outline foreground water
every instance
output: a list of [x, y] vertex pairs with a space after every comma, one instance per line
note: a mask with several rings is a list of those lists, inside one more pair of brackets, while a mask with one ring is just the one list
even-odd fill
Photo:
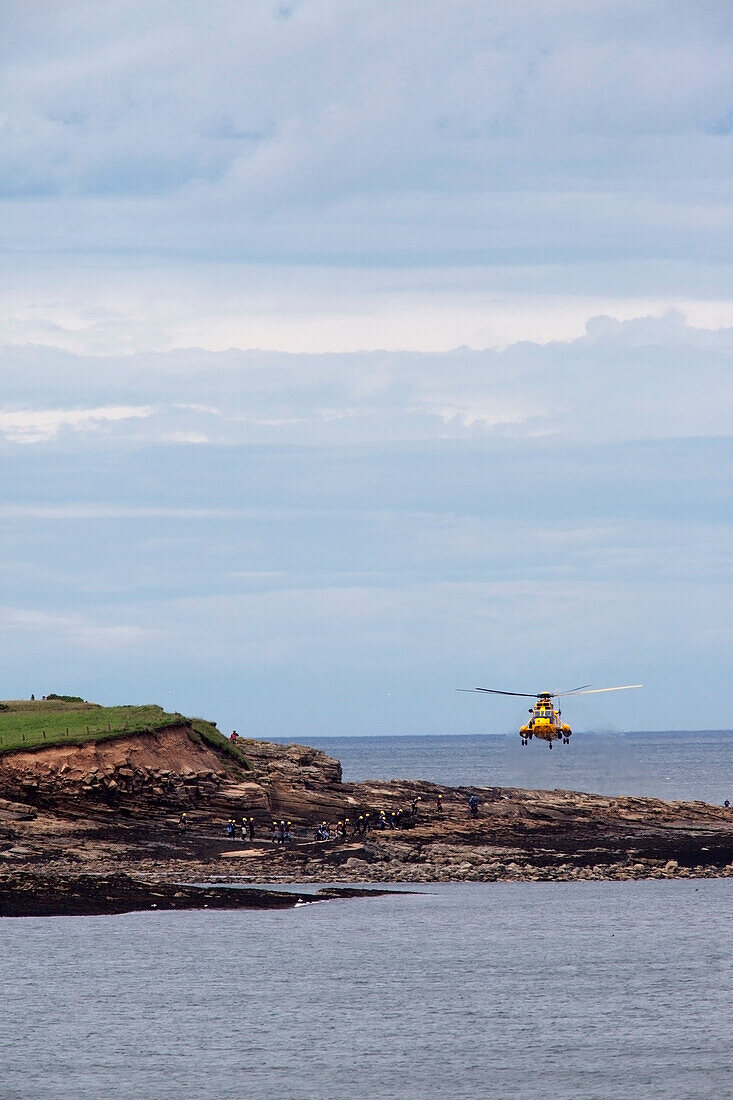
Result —
[[148, 913], [114, 917], [1, 920], [4, 1012], [0, 1095], [6, 1100], [119, 1097], [314, 1100], [338, 1098], [445, 1097], [625, 1098], [642, 1095], [677, 1100], [731, 1095], [730, 1028], [733, 882], [722, 880], [690, 882], [440, 885], [385, 898], [311, 905], [286, 912]]
[[703, 800], [720, 804], [727, 798], [733, 802], [733, 731], [673, 731], [648, 733], [573, 734], [570, 746], [555, 745], [551, 751], [545, 743], [533, 742], [523, 749], [518, 736], [423, 736], [335, 738], [314, 739], [311, 743], [342, 761], [345, 780], [406, 778], [425, 779], [450, 785], [509, 786], [542, 789], [562, 788], [611, 795], [645, 795], [671, 799]]

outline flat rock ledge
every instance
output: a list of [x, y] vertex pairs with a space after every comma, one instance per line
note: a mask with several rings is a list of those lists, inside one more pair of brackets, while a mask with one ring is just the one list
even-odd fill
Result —
[[124, 873], [109, 875], [46, 876], [22, 874], [0, 874], [0, 917], [32, 916], [36, 917], [109, 915], [140, 911], [262, 909], [291, 909], [300, 904], [308, 904], [341, 898], [371, 897], [383, 895], [387, 890], [325, 887], [312, 893], [300, 894], [268, 888], [234, 888], [229, 885], [204, 885], [173, 884], [155, 880], [149, 881]]

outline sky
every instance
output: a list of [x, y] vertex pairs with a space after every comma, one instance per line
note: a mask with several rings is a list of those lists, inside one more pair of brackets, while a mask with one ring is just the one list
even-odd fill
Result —
[[455, 687], [487, 686], [527, 692], [644, 682], [643, 690], [568, 700], [564, 717], [577, 729], [729, 728], [726, 694], [731, 658], [731, 359], [733, 355], [733, 79], [733, 9], [717, 2], [415, 0], [264, 0], [161, 3], [7, 0], [0, 15], [0, 641], [6, 698], [69, 692], [105, 703], [154, 702], [256, 736], [480, 733], [513, 731], [527, 712], [521, 701], [456, 694]]

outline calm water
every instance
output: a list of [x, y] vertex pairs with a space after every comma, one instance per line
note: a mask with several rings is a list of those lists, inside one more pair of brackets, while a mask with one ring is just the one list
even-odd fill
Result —
[[408, 778], [421, 778], [453, 785], [515, 786], [536, 789], [564, 788], [613, 795], [650, 795], [663, 798], [700, 800], [722, 803], [726, 797], [733, 802], [733, 731], [675, 731], [651, 733], [574, 734], [569, 746], [555, 745], [551, 752], [545, 743], [533, 742], [523, 750], [518, 736], [480, 736], [340, 738], [314, 739], [312, 743], [342, 761], [345, 780]]
[[[436, 885], [389, 897], [302, 907], [290, 912], [146, 913], [104, 918], [0, 919], [0, 983], [4, 1010], [0, 1041], [0, 1100], [57, 1100], [116, 1097], [311, 1100], [474, 1097], [601, 1100], [642, 1096], [675, 1100], [733, 1096], [730, 1037], [733, 996], [733, 879], [670, 882], [487, 884]], [[504, 737], [323, 740], [319, 745], [343, 760], [346, 777], [420, 776], [450, 783], [511, 784], [721, 800], [730, 791], [731, 734], [601, 734], [577, 738], [565, 751], [534, 744], [523, 750]]]
[[731, 1096], [730, 1049], [733, 938], [730, 921], [733, 881], [442, 885], [411, 895], [309, 906], [283, 913], [145, 913], [115, 917], [0, 920], [4, 1013], [0, 1050], [3, 1100], [112, 1097], [313, 1100], [340, 1098], [523, 1097], [598, 1100], [644, 1096], [678, 1100]]

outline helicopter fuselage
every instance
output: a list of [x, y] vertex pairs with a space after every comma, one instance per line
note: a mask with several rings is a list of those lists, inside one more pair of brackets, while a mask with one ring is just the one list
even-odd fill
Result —
[[539, 694], [536, 704], [530, 709], [530, 718], [527, 724], [521, 727], [519, 733], [523, 746], [534, 737], [549, 742], [551, 746], [553, 741], [560, 740], [567, 744], [572, 733], [571, 728], [562, 722], [560, 710], [553, 706], [552, 695]]

